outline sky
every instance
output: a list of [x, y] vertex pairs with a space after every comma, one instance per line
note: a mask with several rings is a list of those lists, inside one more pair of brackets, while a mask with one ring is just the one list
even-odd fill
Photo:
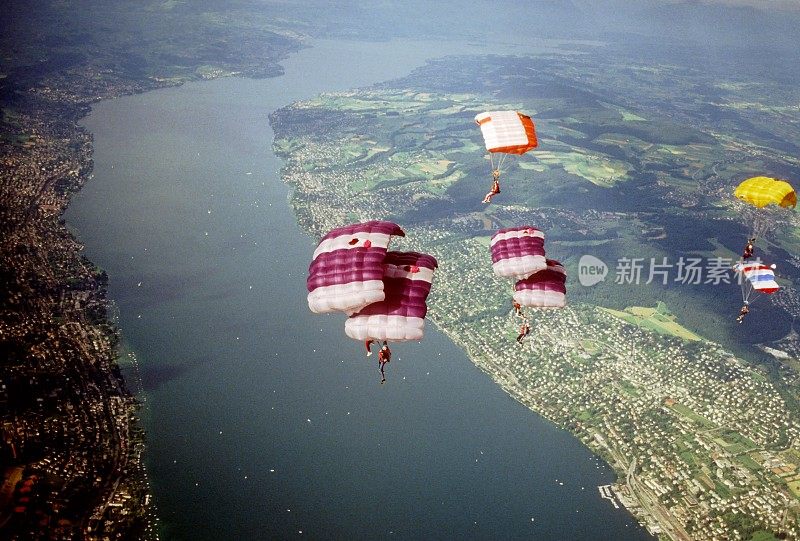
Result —
[[629, 0], [607, 0], [600, 4], [595, 0], [574, 0], [575, 4], [584, 8], [597, 8], [599, 4], [607, 7], [613, 5], [614, 9], [623, 8], [629, 11], [635, 11], [637, 8], [631, 6], [638, 6], [638, 10], [662, 4], [692, 4], [717, 5], [737, 7], [749, 7], [758, 9], [764, 11], [771, 11], [775, 10], [786, 11], [796, 11], [800, 12], [800, 0], [687, 0], [637, 0], [635, 4]]
[[720, 4], [732, 6], [743, 6], [752, 7], [766, 11], [773, 10], [789, 10], [800, 11], [800, 0], [701, 0], [700, 3], [711, 4]]

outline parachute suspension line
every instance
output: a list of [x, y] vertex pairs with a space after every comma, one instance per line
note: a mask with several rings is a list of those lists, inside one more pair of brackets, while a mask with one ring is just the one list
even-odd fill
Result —
[[761, 240], [766, 235], [768, 227], [768, 221], [766, 216], [762, 214], [757, 214], [753, 221], [752, 238], [756, 238], [757, 240]]
[[749, 286], [749, 285], [743, 283], [741, 287], [742, 291], [742, 298], [743, 302], [749, 304], [750, 296], [752, 294], [752, 290]]
[[741, 291], [742, 295], [742, 301], [747, 304], [749, 304], [749, 298], [752, 293], [752, 287], [750, 283], [741, 271], [739, 272], [735, 272], [734, 275], [740, 286]]
[[502, 166], [507, 156], [507, 154], [503, 153], [499, 160], [499, 162], [497, 168], [499, 171]]
[[753, 295], [757, 292], [754, 289], [750, 288], [744, 296], [744, 301], [747, 305], [751, 306], [762, 299], [762, 298], [769, 297], [768, 295]]
[[747, 278], [742, 277], [743, 281], [741, 285], [742, 291], [743, 300], [745, 304], [751, 305], [767, 295], [757, 294], [759, 292], [755, 289]]

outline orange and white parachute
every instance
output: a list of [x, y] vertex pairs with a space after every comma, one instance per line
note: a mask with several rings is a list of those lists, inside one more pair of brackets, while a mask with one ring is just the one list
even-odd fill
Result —
[[[538, 146], [538, 142], [533, 121], [529, 116], [515, 111], [490, 111], [476, 115], [475, 120], [480, 127], [489, 156], [492, 169], [492, 175], [495, 182], [492, 193], [486, 195], [485, 203], [489, 202], [492, 195], [499, 193], [499, 179], [503, 163], [508, 155], [521, 155]], [[499, 155], [496, 159], [495, 154]]]
[[522, 154], [538, 146], [538, 142], [533, 121], [529, 116], [515, 111], [491, 111], [476, 115], [475, 120], [480, 127], [484, 138], [486, 148], [489, 153]]

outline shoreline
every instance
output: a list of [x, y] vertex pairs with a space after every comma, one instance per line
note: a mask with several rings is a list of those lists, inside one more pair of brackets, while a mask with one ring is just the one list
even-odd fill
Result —
[[[532, 412], [561, 430], [567, 430], [567, 427], [547, 415], [545, 411], [536, 408], [535, 405], [522, 399], [519, 393], [514, 391], [514, 386], [520, 385], [512, 373], [506, 372], [503, 378], [487, 364], [479, 362], [467, 343], [457, 339], [455, 335], [437, 322], [434, 315], [430, 315], [431, 322], [458, 347], [465, 351], [470, 361], [491, 379], [511, 398], [520, 403]], [[626, 467], [612, 456], [605, 452], [606, 448], [599, 444], [597, 438], [592, 438], [587, 434], [580, 434], [570, 430], [572, 437], [597, 457], [605, 462], [617, 477], [612, 485], [601, 485], [611, 487], [620, 487], [614, 491], [626, 492], [625, 473]], [[641, 526], [645, 528], [656, 538], [657, 534], [652, 531], [651, 516], [641, 511], [643, 507], [634, 494], [632, 503], [627, 504], [620, 498], [619, 503]], [[603, 499], [611, 499], [616, 511], [620, 506], [611, 498], [604, 496], [601, 490], [600, 495]]]
[[[33, 486], [34, 503], [27, 504], [18, 487], [9, 500], [14, 520], [0, 526], [11, 535], [55, 532], [62, 537], [76, 535], [90, 539], [121, 535], [152, 541], [159, 539], [159, 520], [144, 461], [146, 437], [138, 414], [143, 405], [130, 390], [120, 368], [120, 330], [109, 313], [115, 306], [108, 296], [108, 276], [85, 256], [82, 241], [67, 225], [63, 217], [73, 198], [93, 177], [94, 136], [81, 123], [99, 102], [221, 77], [278, 77], [284, 73], [279, 63], [307, 44], [298, 41], [295, 49], [263, 60], [264, 73], [218, 72], [198, 74], [193, 79], [148, 77], [135, 80], [118, 80], [112, 71], [99, 91], [94, 84], [87, 84], [80, 72], [57, 88], [43, 82], [27, 91], [30, 99], [5, 127], [18, 133], [15, 144], [5, 140], [0, 157], [3, 161], [0, 196], [0, 253], [9, 285], [8, 298], [0, 307], [0, 337], [13, 352], [0, 376], [0, 380], [61, 381], [68, 373], [70, 384], [47, 384], [51, 396], [38, 395], [39, 411], [21, 410], [1, 417], [0, 458], [23, 468], [22, 480]], [[41, 408], [51, 416], [61, 416], [66, 442], [47, 439], [52, 429]], [[61, 515], [59, 509], [69, 508], [73, 498], [82, 494], [94, 503], [72, 516]], [[41, 449], [38, 460], [26, 460], [28, 449]], [[29, 336], [44, 336], [36, 348], [30, 348]], [[10, 395], [3, 385], [0, 403], [7, 403]], [[138, 375], [138, 365], [133, 357], [134, 373]], [[31, 386], [31, 395], [37, 396], [36, 386]]]

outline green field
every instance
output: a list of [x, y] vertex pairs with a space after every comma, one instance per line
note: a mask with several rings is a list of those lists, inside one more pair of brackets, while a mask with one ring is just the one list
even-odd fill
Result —
[[702, 337], [694, 333], [677, 323], [676, 316], [672, 314], [664, 303], [659, 302], [655, 308], [639, 307], [629, 307], [622, 311], [615, 310], [601, 307], [601, 309], [629, 323], [663, 334], [677, 337], [685, 340], [694, 341], [702, 340]]
[[778, 538], [771, 533], [763, 530], [754, 532], [750, 540], [753, 541], [778, 541]]
[[687, 407], [681, 404], [676, 403], [670, 406], [671, 409], [682, 416], [691, 420], [708, 428], [712, 428], [716, 426], [713, 422], [697, 414]]
[[[624, 162], [598, 154], [592, 154], [583, 151], [579, 152], [574, 151], [570, 152], [540, 151], [535, 154], [539, 162], [552, 167], [559, 166], [572, 175], [583, 178], [598, 186], [608, 188], [613, 186], [618, 182], [626, 180], [630, 166]], [[535, 165], [528, 162], [520, 162], [520, 168], [534, 169]]]
[[757, 472], [761, 470], [762, 466], [756, 462], [748, 455], [741, 455], [735, 458], [739, 462], [749, 470], [752, 472]]

